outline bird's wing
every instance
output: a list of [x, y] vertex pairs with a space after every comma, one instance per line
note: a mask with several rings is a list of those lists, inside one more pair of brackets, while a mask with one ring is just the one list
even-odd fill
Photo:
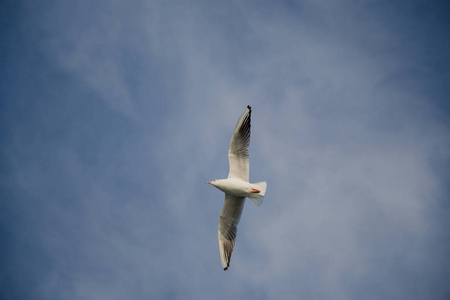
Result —
[[234, 246], [237, 233], [237, 226], [239, 222], [241, 216], [245, 201], [245, 197], [236, 197], [231, 195], [225, 194], [225, 200], [224, 205], [219, 218], [218, 232], [218, 236], [219, 250], [221, 261], [224, 270], [228, 269], [232, 252]]
[[249, 105], [239, 119], [236, 125], [230, 144], [228, 156], [229, 156], [229, 173], [228, 178], [238, 178], [247, 182], [249, 181], [249, 156], [248, 149], [250, 141], [250, 131], [251, 107]]

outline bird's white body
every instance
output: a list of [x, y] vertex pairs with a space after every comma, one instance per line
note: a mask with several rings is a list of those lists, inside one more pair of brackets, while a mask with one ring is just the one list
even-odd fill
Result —
[[260, 198], [260, 197], [265, 195], [265, 189], [264, 182], [257, 183], [253, 184], [242, 180], [238, 178], [231, 178], [227, 179], [223, 179], [215, 180], [210, 183], [220, 190], [227, 194], [238, 197]]
[[257, 206], [261, 205], [266, 191], [266, 182], [249, 183], [249, 159], [248, 150], [250, 139], [250, 127], [251, 107], [248, 106], [237, 122], [230, 144], [228, 155], [230, 168], [228, 178], [216, 180], [207, 183], [211, 184], [225, 193], [225, 200], [223, 208], [219, 218], [219, 224], [218, 235], [220, 258], [225, 271], [228, 269], [231, 255], [235, 242], [237, 231], [237, 226], [240, 220], [246, 197], [250, 198]]

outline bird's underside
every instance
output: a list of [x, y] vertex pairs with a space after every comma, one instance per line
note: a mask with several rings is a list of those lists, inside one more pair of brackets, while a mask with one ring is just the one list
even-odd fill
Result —
[[237, 233], [237, 229], [245, 202], [245, 198], [249, 197], [255, 204], [260, 205], [265, 194], [266, 186], [266, 182], [260, 182], [253, 184], [249, 184], [249, 157], [248, 150], [250, 139], [250, 131], [251, 107], [249, 105], [240, 117], [237, 123], [232, 136], [229, 149], [229, 174], [227, 179], [223, 179], [206, 182], [225, 192], [225, 201], [219, 218], [218, 227], [218, 236], [219, 250], [222, 266], [226, 271], [230, 264], [230, 260], [235, 243]]

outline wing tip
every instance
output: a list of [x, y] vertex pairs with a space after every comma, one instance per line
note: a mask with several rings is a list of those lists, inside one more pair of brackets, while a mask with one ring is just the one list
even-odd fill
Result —
[[228, 269], [230, 265], [231, 252], [230, 255], [227, 260], [227, 264], [224, 268], [224, 271], [228, 270]]
[[230, 264], [231, 256], [233, 251], [234, 245], [234, 240], [226, 239], [219, 230], [218, 232], [219, 244], [219, 249], [220, 257], [223, 269], [225, 271], [229, 268]]
[[247, 107], [251, 112], [251, 106], [249, 105], [247, 105]]
[[[222, 261], [222, 266], [224, 270], [224, 271], [228, 270], [228, 269], [230, 265], [231, 252], [228, 257], [225, 258], [226, 261], [225, 261]], [[226, 266], [225, 263], [225, 262], [226, 262]]]

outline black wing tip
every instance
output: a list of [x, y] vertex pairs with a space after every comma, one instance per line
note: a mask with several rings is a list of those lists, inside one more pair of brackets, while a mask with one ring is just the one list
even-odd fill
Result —
[[251, 112], [251, 106], [249, 105], [247, 105], [247, 107]]

